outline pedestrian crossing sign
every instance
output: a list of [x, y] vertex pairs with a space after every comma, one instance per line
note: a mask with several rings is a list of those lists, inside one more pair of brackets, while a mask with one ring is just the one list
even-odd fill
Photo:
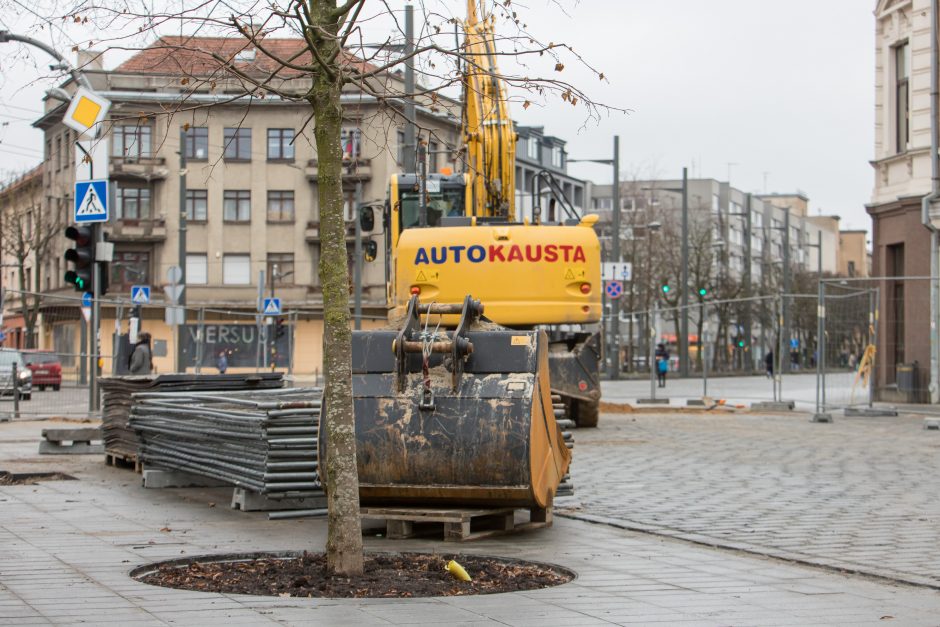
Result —
[[281, 315], [281, 302], [279, 298], [265, 298], [263, 305], [263, 315]]
[[79, 223], [107, 222], [109, 218], [108, 207], [108, 182], [105, 178], [98, 180], [75, 182], [75, 191], [74, 222]]
[[131, 289], [131, 300], [136, 305], [150, 304], [150, 286], [140, 285], [133, 285]]

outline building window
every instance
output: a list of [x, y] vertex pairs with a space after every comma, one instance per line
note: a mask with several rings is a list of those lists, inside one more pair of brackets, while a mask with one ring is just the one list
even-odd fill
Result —
[[430, 141], [428, 145], [428, 172], [435, 173], [438, 169], [438, 154], [439, 146], [437, 142]]
[[55, 146], [56, 156], [55, 154], [56, 172], [62, 169], [63, 154], [62, 145], [62, 139], [60, 135], [55, 138]]
[[267, 258], [267, 274], [269, 280], [273, 280], [275, 285], [292, 285], [294, 282], [293, 278], [294, 268], [294, 255], [291, 253], [268, 253]]
[[116, 197], [117, 205], [116, 210], [117, 218], [123, 220], [143, 220], [150, 219], [151, 215], [151, 190], [147, 187], [132, 187], [118, 186], [116, 193]]
[[405, 165], [405, 132], [402, 130], [398, 130], [396, 134], [397, 140], [397, 161], [399, 165]]
[[186, 192], [186, 219], [192, 221], [206, 221], [207, 217], [207, 190], [188, 189]]
[[270, 222], [293, 222], [295, 213], [294, 204], [294, 191], [289, 190], [287, 191], [268, 191], [267, 204], [267, 220]]
[[361, 153], [361, 130], [357, 128], [355, 129], [342, 129], [341, 134], [341, 142], [344, 160], [358, 158]]
[[720, 212], [720, 198], [719, 194], [713, 194], [712, 197], [711, 211], [716, 214]]
[[562, 168], [564, 164], [563, 163], [563, 149], [559, 146], [553, 146], [552, 149], [552, 166], [558, 168]]
[[906, 151], [909, 142], [910, 99], [909, 92], [909, 54], [910, 50], [908, 42], [894, 48], [896, 81], [895, 86], [896, 121], [896, 151], [900, 153]]
[[115, 125], [112, 130], [112, 156], [129, 159], [150, 158], [151, 152], [152, 128], [148, 125]]
[[527, 156], [535, 161], [539, 161], [540, 157], [540, 146], [538, 138], [532, 137], [527, 140]]
[[208, 266], [206, 254], [186, 254], [185, 281], [187, 285], [206, 285], [208, 282]]
[[150, 283], [149, 269], [150, 265], [150, 253], [133, 251], [114, 251], [113, 260], [110, 266], [110, 290], [117, 292], [129, 292], [132, 285], [145, 285]]
[[224, 160], [247, 161], [251, 159], [251, 128], [224, 128]]
[[223, 256], [223, 284], [228, 285], [250, 285], [250, 259], [249, 255], [237, 254], [227, 254]]
[[267, 160], [293, 160], [295, 155], [293, 140], [294, 140], [294, 129], [267, 129]]
[[186, 158], [192, 160], [208, 160], [208, 127], [191, 127], [186, 131], [185, 140], [186, 149], [185, 154]]
[[63, 169], [68, 169], [70, 166], [71, 159], [70, 155], [72, 154], [71, 143], [71, 131], [66, 130], [63, 136], [63, 146], [64, 150], [62, 160], [63, 158]]
[[855, 277], [856, 275], [856, 269], [855, 262], [853, 261], [848, 261], [847, 271], [848, 277]]
[[223, 220], [229, 222], [248, 222], [250, 219], [250, 191], [246, 190], [225, 190], [223, 201]]

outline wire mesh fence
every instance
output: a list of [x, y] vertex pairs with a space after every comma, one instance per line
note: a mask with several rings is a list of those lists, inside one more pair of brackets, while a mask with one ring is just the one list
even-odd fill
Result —
[[[100, 391], [91, 383], [94, 376], [128, 375], [134, 345], [145, 331], [150, 337], [153, 374], [180, 372], [210, 374], [225, 372], [232, 374], [275, 371], [283, 373], [292, 385], [315, 386], [323, 384], [322, 367], [323, 314], [316, 308], [286, 308], [278, 315], [259, 315], [253, 303], [229, 308], [189, 306], [174, 315], [165, 303], [138, 305], [125, 298], [108, 295], [100, 301], [100, 331], [96, 338], [92, 330], [92, 312], [77, 294], [34, 293], [4, 290], [0, 328], [0, 417], [84, 417], [97, 414], [100, 403]], [[19, 364], [19, 380], [15, 396], [12, 384], [6, 386], [4, 359]], [[363, 329], [385, 324], [384, 315], [381, 319], [365, 317], [360, 321]]]

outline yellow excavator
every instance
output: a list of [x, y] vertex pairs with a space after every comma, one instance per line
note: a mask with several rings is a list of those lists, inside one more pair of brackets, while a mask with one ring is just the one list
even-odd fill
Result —
[[[599, 344], [596, 334], [583, 329], [601, 319], [600, 246], [594, 228], [595, 214], [555, 220], [556, 202], [552, 202], [543, 221], [538, 210], [533, 221], [516, 221], [515, 193], [516, 136], [496, 64], [492, 17], [479, 21], [473, 0], [468, 0], [465, 46], [463, 134], [466, 146], [466, 171], [460, 174], [418, 173], [391, 177], [385, 217], [390, 328], [353, 333], [353, 387], [361, 502], [365, 504], [450, 504], [488, 506], [549, 507], [568, 468], [571, 456], [555, 414], [595, 427], [600, 393], [598, 378]], [[551, 176], [544, 174], [540, 184], [551, 186]]]

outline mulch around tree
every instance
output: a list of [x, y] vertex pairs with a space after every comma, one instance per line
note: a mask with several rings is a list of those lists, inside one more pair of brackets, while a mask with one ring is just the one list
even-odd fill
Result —
[[[153, 585], [196, 591], [290, 597], [348, 598], [409, 598], [487, 594], [530, 590], [560, 585], [571, 581], [575, 574], [558, 566], [484, 556], [405, 553], [366, 553], [363, 576], [352, 578], [330, 576], [326, 571], [326, 558], [325, 554], [305, 552], [297, 556], [263, 555], [249, 559], [242, 556], [222, 556], [171, 562], [138, 569], [130, 574], [141, 581]], [[444, 568], [451, 559], [458, 562], [473, 579], [469, 582], [460, 581]]]
[[75, 478], [66, 474], [57, 472], [31, 473], [10, 473], [6, 471], [0, 471], [0, 486], [27, 485], [34, 485], [41, 481], [75, 480]]

